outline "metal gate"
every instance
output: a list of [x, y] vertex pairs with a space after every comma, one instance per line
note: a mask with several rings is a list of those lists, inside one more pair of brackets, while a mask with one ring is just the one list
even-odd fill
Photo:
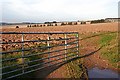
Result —
[[65, 62], [73, 58], [78, 57], [79, 53], [79, 37], [78, 32], [49, 32], [45, 33], [37, 32], [39, 33], [33, 32], [23, 32], [25, 33], [19, 32], [1, 32], [0, 34], [2, 35], [2, 39], [0, 43], [2, 50], [0, 51], [0, 55], [1, 59], [0, 62], [2, 65], [1, 67], [0, 65], [0, 69], [2, 72], [0, 75], [1, 77], [2, 75], [2, 79], [8, 79], [21, 76], [22, 75], [36, 71], [42, 69], [46, 67], [52, 66], [56, 64], [61, 64], [59, 63]]

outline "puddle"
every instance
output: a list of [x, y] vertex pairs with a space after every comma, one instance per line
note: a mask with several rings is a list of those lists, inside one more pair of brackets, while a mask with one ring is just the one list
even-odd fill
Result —
[[98, 67], [94, 67], [94, 68], [88, 70], [88, 74], [89, 78], [120, 78], [120, 74], [111, 70], [107, 69], [99, 69]]

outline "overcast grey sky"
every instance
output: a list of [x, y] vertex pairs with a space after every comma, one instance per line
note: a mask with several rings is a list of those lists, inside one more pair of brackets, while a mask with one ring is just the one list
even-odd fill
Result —
[[110, 17], [118, 17], [118, 1], [120, 0], [1, 0], [0, 5], [3, 7], [0, 10], [0, 15], [2, 15], [2, 22], [37, 22], [54, 21], [70, 21], [85, 20], [98, 19]]

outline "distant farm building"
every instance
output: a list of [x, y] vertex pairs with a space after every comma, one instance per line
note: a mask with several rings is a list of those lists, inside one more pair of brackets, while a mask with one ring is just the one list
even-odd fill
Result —
[[120, 22], [120, 18], [107, 18], [106, 17], [105, 22]]

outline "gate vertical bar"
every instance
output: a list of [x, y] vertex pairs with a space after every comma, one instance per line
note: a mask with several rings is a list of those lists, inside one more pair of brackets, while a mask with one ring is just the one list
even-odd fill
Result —
[[77, 54], [77, 58], [79, 55], [79, 33], [76, 33], [77, 45], [76, 44], [77, 47], [77, 52], [78, 50]]
[[[50, 52], [49, 54], [50, 50], [50, 41], [47, 41], [48, 51], [48, 61], [50, 61]], [[48, 40], [50, 40], [50, 34], [48, 34], [47, 39]], [[51, 63], [48, 63], [48, 67], [50, 64]]]
[[65, 62], [67, 60], [66, 58], [67, 56], [66, 57], [67, 53], [67, 39], [66, 41], [67, 37], [67, 34], [64, 34], [65, 42]]
[[22, 33], [22, 71], [24, 74], [25, 70], [24, 72], [25, 67], [24, 62], [24, 57], [23, 59], [24, 55], [24, 50], [23, 52], [24, 48], [24, 33]]

